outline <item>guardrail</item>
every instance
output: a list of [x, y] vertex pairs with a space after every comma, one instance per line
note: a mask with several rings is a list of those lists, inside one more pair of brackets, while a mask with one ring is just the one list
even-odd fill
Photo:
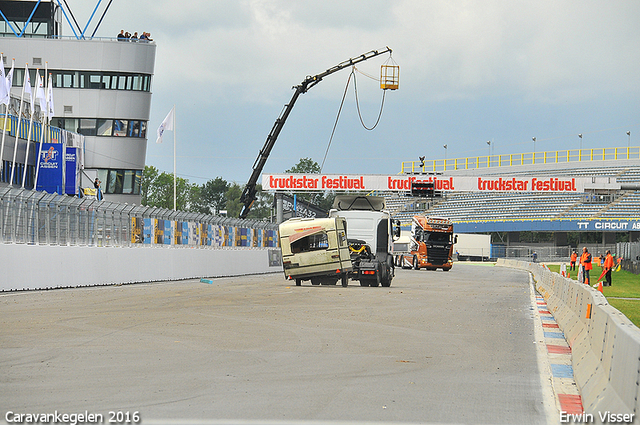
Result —
[[162, 246], [210, 248], [242, 247], [251, 248], [278, 248], [277, 225], [263, 221], [245, 220], [141, 206], [115, 203], [87, 198], [78, 198], [25, 189], [18, 189], [5, 185], [0, 185], [0, 243], [39, 245], [118, 247], [147, 246]]
[[570, 150], [535, 152], [512, 154], [480, 156], [463, 158], [440, 159], [420, 161], [406, 161], [401, 163], [401, 174], [410, 173], [418, 173], [487, 168], [504, 167], [526, 165], [579, 162], [640, 159], [640, 147], [614, 147], [610, 148], [578, 149]]
[[533, 274], [538, 292], [544, 297], [549, 308], [572, 349], [572, 360], [575, 380], [580, 390], [585, 412], [599, 419], [599, 413], [632, 414], [637, 418], [640, 413], [640, 329], [636, 326], [624, 315], [610, 305], [601, 293], [590, 287], [552, 272], [542, 265], [513, 260], [499, 259], [498, 265], [526, 270]]

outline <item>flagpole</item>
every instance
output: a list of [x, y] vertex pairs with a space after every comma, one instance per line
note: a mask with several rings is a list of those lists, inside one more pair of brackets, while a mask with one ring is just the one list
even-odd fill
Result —
[[[35, 99], [33, 95], [33, 88], [30, 87], [31, 92], [30, 95], [30, 113], [31, 111], [29, 128], [27, 137], [25, 159], [23, 173], [22, 186], [23, 190], [25, 188], [25, 184], [26, 180], [28, 164], [30, 139], [31, 139], [33, 127], [33, 123], [35, 112], [35, 107], [34, 103]], [[29, 86], [31, 86], [30, 79], [29, 77]], [[40, 70], [38, 68], [37, 72]]]
[[[46, 101], [45, 104], [45, 111], [42, 111], [42, 103], [41, 106], [41, 113], [45, 113], [42, 117], [40, 142], [38, 150], [38, 155], [36, 159], [36, 170], [34, 182], [34, 189], [37, 190], [37, 186], [41, 157], [42, 150], [42, 146], [44, 142], [45, 136], [45, 128], [46, 130], [45, 121], [47, 112]], [[45, 77], [48, 70], [48, 62], [45, 62]], [[38, 86], [39, 89], [39, 83]], [[46, 100], [46, 94], [45, 97]], [[44, 87], [44, 82], [43, 85]]]
[[23, 175], [22, 186], [23, 190], [25, 188], [25, 184], [27, 172], [28, 165], [29, 151], [30, 139], [32, 135], [33, 123], [33, 121], [35, 113], [33, 110], [31, 113], [26, 145], [26, 150], [24, 166]]
[[3, 118], [3, 130], [2, 141], [0, 147], [0, 182], [2, 179], [2, 171], [4, 168], [3, 164], [4, 164], [3, 158], [5, 137], [6, 135], [6, 127], [8, 115], [10, 99], [10, 87], [7, 87], [8, 80], [6, 78], [4, 68], [3, 55], [4, 54], [0, 53], [0, 65], [1, 67], [0, 84], [4, 84], [4, 89], [7, 90], [6, 105], [4, 102], [4, 98], [0, 100], [4, 103], [0, 103], [5, 105], [5, 112]]
[[[9, 117], [9, 103], [5, 104], [5, 110], [3, 122], [3, 131], [2, 140], [0, 148], [0, 182], [2, 179], [2, 172], [4, 168], [4, 163], [3, 159], [4, 147], [6, 132], [7, 120]], [[1, 84], [6, 84], [6, 81], [2, 81]], [[10, 129], [11, 127], [11, 121], [9, 121]], [[9, 98], [10, 100], [10, 93]]]
[[12, 185], [15, 172], [16, 159], [18, 142], [19, 137], [22, 126], [22, 117], [24, 92], [27, 72], [28, 72], [28, 67], [26, 63], [25, 70], [25, 76], [23, 82], [21, 93], [20, 107], [19, 107], [17, 131], [15, 136], [13, 156], [11, 172], [9, 183]]
[[175, 105], [174, 103], [173, 110], [173, 124], [174, 146], [174, 211], [178, 210], [177, 209], [177, 193], [176, 164], [176, 123], [175, 125], [176, 118]]

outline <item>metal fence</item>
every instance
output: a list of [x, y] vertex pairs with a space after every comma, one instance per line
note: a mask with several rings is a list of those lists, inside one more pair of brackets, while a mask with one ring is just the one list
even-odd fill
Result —
[[640, 242], [622, 242], [617, 244], [617, 248], [618, 256], [622, 257], [622, 258], [634, 261], [640, 261]]
[[[542, 245], [520, 246], [509, 246], [496, 244], [492, 244], [492, 258], [506, 258], [527, 261], [533, 261], [534, 252], [536, 255], [536, 261], [568, 262], [571, 254], [575, 250], [570, 246], [546, 246]], [[605, 254], [608, 249], [615, 255], [618, 251], [615, 245], [586, 245], [587, 248], [593, 257]], [[582, 248], [584, 245], [580, 245], [579, 249], [577, 249], [578, 257], [582, 254]]]
[[115, 203], [87, 198], [79, 198], [0, 185], [0, 243], [33, 244], [72, 246], [128, 247], [133, 246], [163, 246], [213, 248], [243, 247], [248, 248], [278, 247], [277, 225], [268, 222], [230, 218], [158, 208]]

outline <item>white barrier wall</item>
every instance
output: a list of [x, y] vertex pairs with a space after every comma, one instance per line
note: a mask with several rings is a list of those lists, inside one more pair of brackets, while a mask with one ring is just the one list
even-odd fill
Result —
[[280, 250], [263, 248], [245, 249], [211, 249], [156, 247], [135, 247], [129, 248], [113, 247], [58, 246], [10, 244], [0, 244], [0, 291], [86, 286], [112, 284], [186, 279], [194, 278], [231, 276], [277, 272], [282, 272], [281, 262], [278, 266], [269, 266], [269, 254]]
[[552, 272], [540, 264], [512, 260], [500, 259], [498, 265], [528, 270], [534, 275], [537, 290], [545, 299], [550, 311], [563, 332], [572, 350], [572, 360], [575, 380], [580, 390], [585, 411], [593, 415], [596, 423], [601, 423], [599, 413], [634, 414], [637, 421], [640, 413], [640, 329], [625, 316], [610, 305], [602, 294], [588, 285], [582, 284]]

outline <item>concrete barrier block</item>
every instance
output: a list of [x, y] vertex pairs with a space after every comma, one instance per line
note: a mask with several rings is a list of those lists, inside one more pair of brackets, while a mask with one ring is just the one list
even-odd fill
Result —
[[[571, 347], [573, 363], [576, 364], [586, 358], [587, 354], [591, 352], [591, 348], [588, 340], [588, 336], [584, 328], [580, 333], [576, 334], [576, 336], [571, 342], [569, 341]], [[595, 358], [599, 360], [596, 356]]]
[[618, 325], [614, 319], [613, 312], [618, 312], [612, 307], [608, 305], [606, 306], [598, 306], [597, 309], [601, 314], [606, 316], [607, 325], [605, 331], [603, 345], [602, 344], [601, 361], [607, 373], [609, 377], [613, 359], [614, 349], [617, 344], [618, 334], [620, 330]]
[[595, 398], [591, 399], [589, 398], [587, 403], [585, 403], [585, 395], [582, 396], [583, 402], [583, 407], [586, 413], [592, 414], [594, 418], [594, 423], [599, 424], [605, 424], [614, 423], [616, 422], [602, 421], [600, 415], [605, 415], [607, 411], [616, 414], [630, 414], [634, 413], [622, 400], [617, 392], [610, 386], [605, 386], [602, 392]]
[[588, 344], [588, 335], [584, 326], [584, 325], [575, 313], [571, 312], [571, 313], [567, 315], [567, 320], [565, 320], [563, 331], [566, 339], [569, 345], [573, 348], [581, 339], [585, 339]]
[[608, 383], [607, 377], [599, 363], [599, 361], [594, 354], [590, 352], [586, 352], [584, 357], [577, 363], [573, 365], [574, 373], [574, 377], [581, 394], [583, 402], [583, 406], [592, 405], [597, 403], [598, 398], [602, 397]]
[[636, 407], [636, 412], [640, 414], [638, 401], [640, 394], [640, 333], [634, 325], [612, 319], [613, 326], [616, 330], [615, 339], [612, 345], [611, 361], [609, 362], [610, 370], [609, 378], [610, 384], [613, 389], [619, 396], [626, 406]]
[[[602, 361], [603, 357], [603, 353], [605, 350], [605, 341], [611, 332], [610, 326], [608, 326], [609, 317], [608, 316], [601, 306], [595, 306], [592, 310], [591, 319], [587, 325], [587, 331], [591, 348], [595, 355]], [[608, 366], [604, 367], [608, 369]]]

